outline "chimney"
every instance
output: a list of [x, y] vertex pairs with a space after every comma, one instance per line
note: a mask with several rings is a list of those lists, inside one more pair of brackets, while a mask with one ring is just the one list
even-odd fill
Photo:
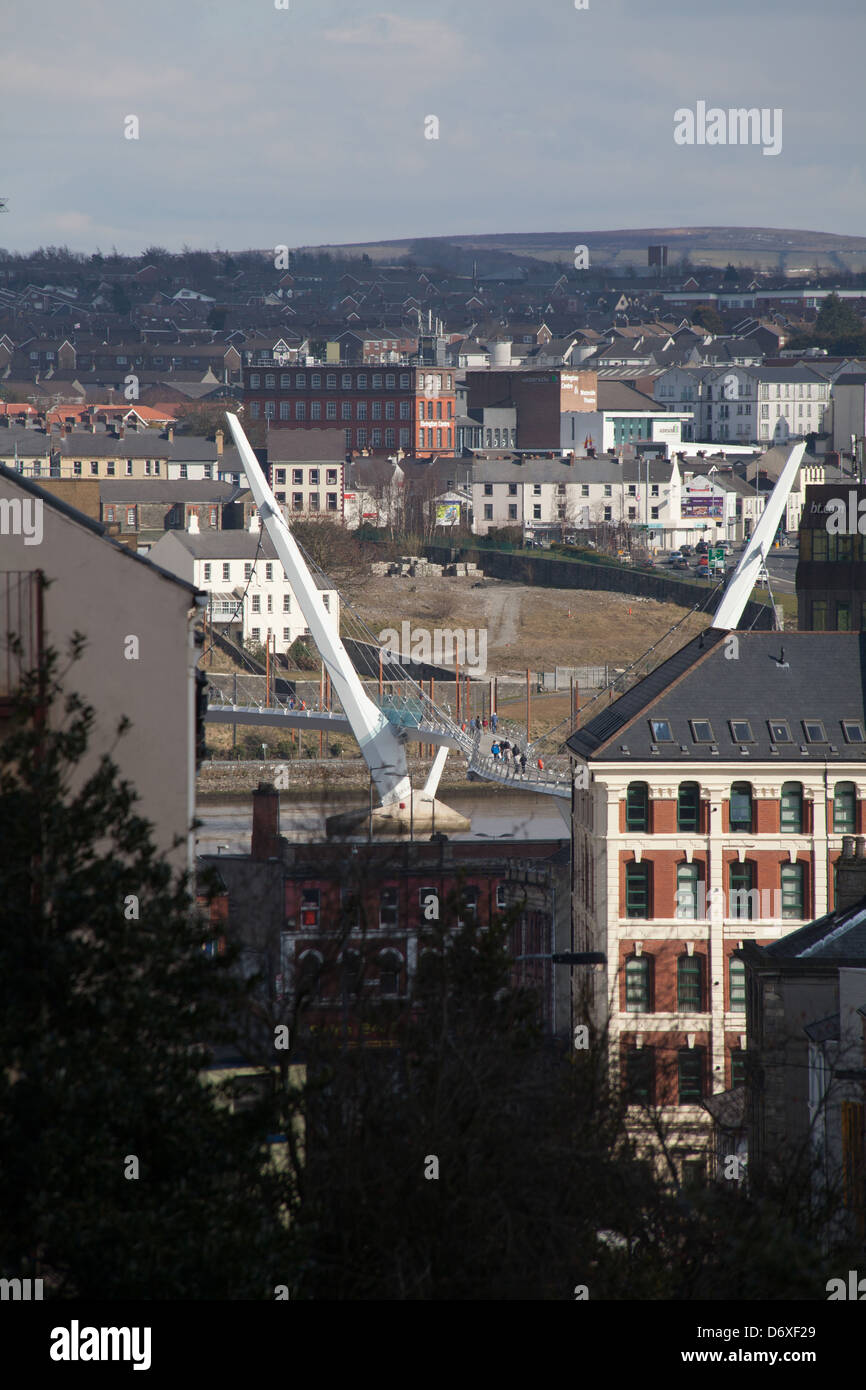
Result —
[[866, 898], [866, 839], [847, 835], [842, 837], [842, 852], [837, 864], [836, 910], [845, 911]]
[[253, 806], [251, 848], [251, 859], [261, 861], [279, 857], [282, 838], [279, 833], [279, 795], [272, 783], [261, 781], [253, 795]]
[[168, 426], [166, 430], [166, 438], [169, 443], [173, 443], [174, 437], [174, 430], [173, 426]]
[[224, 433], [221, 428], [215, 431], [215, 444], [218, 457], [221, 457], [223, 453]]

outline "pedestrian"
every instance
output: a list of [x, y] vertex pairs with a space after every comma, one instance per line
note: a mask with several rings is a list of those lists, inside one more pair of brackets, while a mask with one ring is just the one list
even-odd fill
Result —
[[521, 771], [524, 775], [525, 773], [527, 761], [525, 753], [520, 755], [520, 760]]
[[544, 768], [544, 764], [542, 759], [540, 756], [537, 761], [537, 764], [539, 772], [543, 772]]
[[501, 740], [501, 748], [503, 753], [506, 754], [510, 751], [511, 747], [510, 742], [506, 739]]
[[488, 721], [486, 717], [484, 717], [483, 722], [483, 728], [486, 732], [488, 725]]
[[495, 711], [491, 711], [491, 723], [493, 732], [496, 733], [498, 724], [498, 716]]
[[289, 706], [290, 710], [294, 710], [295, 706], [295, 702], [294, 697], [290, 697], [289, 702]]
[[495, 761], [499, 761], [500, 757], [500, 746], [498, 742], [494, 741], [491, 747], [491, 752], [493, 757]]

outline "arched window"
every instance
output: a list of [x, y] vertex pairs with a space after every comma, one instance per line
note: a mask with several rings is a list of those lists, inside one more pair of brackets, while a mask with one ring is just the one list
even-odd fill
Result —
[[301, 955], [298, 962], [297, 984], [298, 994], [312, 998], [316, 998], [320, 994], [323, 959], [320, 953], [316, 951], [308, 950]]
[[835, 784], [833, 792], [833, 832], [837, 834], [848, 833], [854, 833], [856, 826], [856, 790], [854, 782], [846, 781]]
[[345, 997], [356, 995], [360, 990], [362, 979], [362, 962], [360, 954], [355, 951], [350, 950], [343, 952], [341, 959], [341, 991]]
[[729, 1007], [731, 1012], [746, 1012], [746, 979], [745, 964], [741, 959], [732, 956], [729, 961]]
[[402, 969], [402, 959], [397, 951], [383, 951], [379, 957], [379, 982], [380, 992], [384, 995], [397, 995], [399, 991], [399, 986]]
[[753, 812], [752, 785], [746, 781], [732, 784], [730, 792], [730, 831], [735, 832], [744, 832], [751, 833], [753, 829]]
[[682, 1013], [698, 1013], [704, 1010], [704, 961], [702, 956], [696, 954], [686, 955], [679, 957], [677, 964], [677, 989], [678, 1011]]
[[700, 788], [697, 782], [684, 782], [679, 784], [677, 810], [677, 830], [689, 833], [698, 833], [700, 826]]
[[643, 782], [634, 782], [629, 784], [626, 795], [626, 828], [630, 831], [636, 831], [649, 832], [649, 792], [648, 785]]
[[652, 967], [651, 958], [642, 955], [631, 957], [625, 961], [625, 971], [626, 1012], [635, 1013], [647, 1013], [652, 1011]]
[[781, 798], [780, 823], [782, 833], [801, 833], [803, 825], [803, 787], [801, 782], [787, 782], [782, 785]]

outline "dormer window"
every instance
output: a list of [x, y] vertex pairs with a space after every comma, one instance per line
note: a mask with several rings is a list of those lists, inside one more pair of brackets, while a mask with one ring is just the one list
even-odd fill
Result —
[[792, 742], [791, 732], [787, 721], [783, 720], [771, 720], [767, 722], [773, 743], [788, 743]]
[[737, 743], [754, 743], [754, 739], [749, 720], [735, 720], [729, 721], [733, 741]]

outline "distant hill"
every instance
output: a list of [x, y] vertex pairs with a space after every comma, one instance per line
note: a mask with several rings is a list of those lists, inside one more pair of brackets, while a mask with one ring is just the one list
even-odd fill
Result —
[[730, 263], [786, 275], [814, 274], [817, 265], [825, 273], [866, 271], [866, 238], [805, 230], [756, 227], [726, 227], [722, 226], [513, 233], [479, 233], [302, 248], [308, 250], [355, 256], [366, 254], [375, 262], [395, 263], [408, 255], [428, 265], [441, 257], [441, 264], [456, 273], [469, 273], [476, 258], [481, 275], [515, 267], [562, 263], [571, 268], [575, 245], [587, 245], [592, 266], [608, 265], [622, 271], [628, 266], [646, 267], [648, 245], [667, 244], [670, 266], [686, 261], [695, 266], [724, 267]]

